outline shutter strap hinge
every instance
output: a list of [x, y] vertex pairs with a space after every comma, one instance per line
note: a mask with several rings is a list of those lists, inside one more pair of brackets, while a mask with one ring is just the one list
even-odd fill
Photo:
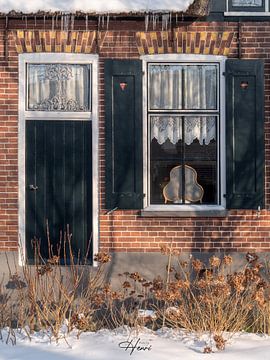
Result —
[[108, 210], [105, 214], [105, 215], [109, 215], [118, 209], [118, 207], [115, 207], [115, 208]]

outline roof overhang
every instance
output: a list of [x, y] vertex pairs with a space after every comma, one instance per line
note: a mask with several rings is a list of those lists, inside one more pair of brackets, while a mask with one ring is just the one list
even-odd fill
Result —
[[[86, 17], [84, 16], [95, 17], [103, 16], [118, 17], [145, 17], [146, 15], [181, 14], [190, 17], [202, 17], [208, 15], [209, 11], [209, 4], [210, 0], [180, 0], [176, 1], [174, 0], [173, 2], [169, 1], [167, 3], [169, 4], [173, 3], [174, 5], [170, 7], [163, 9], [157, 9], [153, 8], [152, 10], [147, 8], [141, 10], [119, 11], [113, 10], [99, 11], [95, 11], [95, 9], [89, 11], [77, 10], [73, 11], [65, 10], [46, 11], [48, 10], [29, 11], [25, 11], [23, 6], [21, 12], [19, 9], [13, 10], [6, 12], [0, 12], [0, 16], [6, 16], [15, 18], [21, 16], [33, 16], [37, 17], [41, 16], [45, 16], [52, 17], [50, 16], [72, 15], [80, 17]], [[184, 4], [189, 4], [189, 6], [184, 6]], [[34, 0], [29, 0], [28, 3], [29, 5], [29, 1], [36, 1]], [[162, 2], [166, 5], [166, 2], [167, 1]], [[0, 2], [6, 0], [0, 0]], [[28, 9], [32, 9], [29, 6]]]

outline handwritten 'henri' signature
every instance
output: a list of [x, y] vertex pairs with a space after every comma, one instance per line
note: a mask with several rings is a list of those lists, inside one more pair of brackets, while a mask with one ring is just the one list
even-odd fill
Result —
[[125, 341], [119, 343], [119, 347], [125, 350], [125, 351], [129, 351], [130, 349], [129, 355], [132, 355], [136, 349], [137, 352], [138, 351], [149, 351], [152, 349], [152, 345], [151, 345], [147, 342], [142, 342], [140, 338], [136, 338], [138, 339], [133, 339]]

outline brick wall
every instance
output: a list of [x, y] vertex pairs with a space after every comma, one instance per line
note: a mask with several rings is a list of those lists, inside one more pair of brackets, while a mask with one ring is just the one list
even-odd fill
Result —
[[[266, 209], [258, 213], [254, 211], [229, 211], [227, 218], [143, 218], [138, 211], [116, 211], [107, 216], [104, 206], [105, 189], [104, 98], [104, 58], [139, 58], [138, 32], [144, 32], [145, 26], [144, 21], [116, 22], [111, 19], [108, 30], [104, 28], [96, 34], [97, 44], [91, 51], [96, 51], [100, 57], [99, 89], [100, 102], [99, 107], [100, 117], [99, 121], [100, 137], [100, 202], [101, 206], [100, 223], [100, 249], [108, 251], [137, 251], [148, 252], [159, 251], [160, 244], [173, 241], [173, 246], [184, 251], [194, 250], [199, 251], [213, 251], [217, 250], [240, 251], [256, 250], [263, 251], [270, 251], [270, 169], [269, 165], [270, 157], [270, 125], [269, 121], [270, 101], [270, 22], [245, 22], [240, 25], [236, 23], [202, 23], [178, 24], [179, 32], [193, 33], [226, 32], [233, 34], [230, 45], [229, 52], [229, 57], [260, 58], [265, 58], [265, 134], [266, 158]], [[6, 20], [2, 19], [0, 23], [0, 173], [0, 251], [16, 250], [18, 239], [18, 171], [17, 166], [18, 150], [18, 60], [15, 30], [21, 29], [36, 30], [51, 29], [52, 25], [51, 21], [23, 20], [10, 20], [8, 26], [8, 32], [5, 32]], [[85, 21], [78, 20], [75, 24], [75, 30], [85, 30]], [[90, 31], [97, 31], [97, 22], [89, 22], [87, 26]], [[144, 50], [149, 45], [143, 43]], [[3, 41], [8, 37], [8, 42]]]
[[[100, 216], [101, 234], [100, 241], [102, 249], [124, 252], [137, 251], [148, 252], [159, 251], [161, 243], [172, 243], [174, 247], [183, 251], [211, 251], [224, 250], [229, 252], [236, 251], [270, 251], [270, 213], [267, 209], [260, 212], [254, 211], [229, 211], [227, 218], [205, 218], [201, 217], [195, 218], [145, 218], [140, 216], [140, 212], [132, 211], [116, 211], [108, 216], [103, 209]], [[269, 133], [269, 101], [270, 89], [269, 76], [270, 54], [270, 23], [243, 23], [240, 29], [237, 23], [200, 23], [181, 26], [178, 31], [189, 32], [229, 32], [234, 34], [229, 53], [229, 57], [254, 58], [265, 58], [265, 77], [266, 81], [265, 88], [266, 92], [265, 99], [266, 104], [265, 111], [266, 166], [266, 209], [270, 208], [269, 179], [270, 142]], [[126, 48], [130, 47], [132, 51], [129, 57], [136, 57], [136, 50], [131, 47], [132, 32], [129, 37], [122, 41], [122, 51], [118, 50], [117, 56], [106, 52], [104, 47], [100, 53], [101, 57], [109, 57], [126, 58]], [[101, 207], [104, 208], [104, 148], [101, 144]], [[101, 105], [100, 122], [100, 131], [102, 139], [104, 139], [104, 113]], [[104, 89], [102, 85], [100, 96], [104, 99]], [[239, 35], [241, 38], [239, 47]], [[101, 69], [101, 79], [103, 70]]]
[[17, 220], [18, 216], [18, 171], [17, 167], [18, 155], [18, 67], [17, 54], [13, 46], [9, 48], [9, 62], [4, 57], [5, 48], [4, 45], [5, 32], [0, 32], [0, 250], [9, 250], [16, 249], [18, 242]]

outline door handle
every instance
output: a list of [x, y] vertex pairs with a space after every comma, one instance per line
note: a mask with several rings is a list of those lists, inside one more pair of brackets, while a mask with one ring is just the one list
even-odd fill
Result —
[[38, 190], [38, 186], [36, 186], [32, 184], [30, 186], [29, 184], [29, 188], [31, 191], [35, 191]]

